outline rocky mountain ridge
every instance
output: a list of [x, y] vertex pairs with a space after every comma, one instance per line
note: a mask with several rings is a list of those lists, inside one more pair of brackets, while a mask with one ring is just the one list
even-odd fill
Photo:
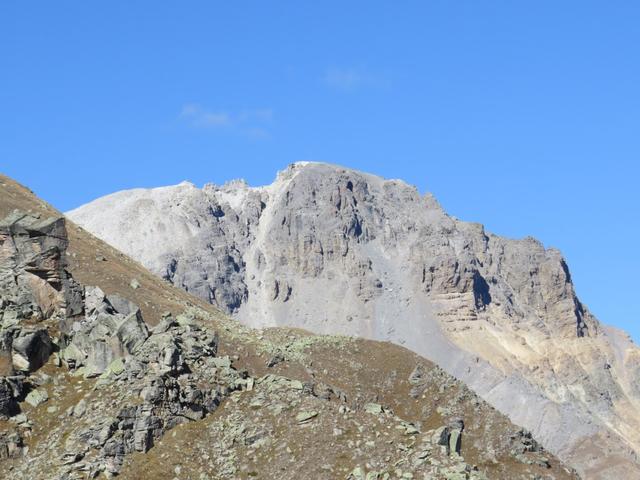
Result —
[[382, 479], [439, 478], [455, 480], [493, 478], [569, 479], [578, 477], [543, 450], [530, 434], [510, 422], [449, 375], [427, 361], [393, 345], [341, 337], [318, 337], [290, 329], [251, 330], [222, 315], [214, 308], [152, 276], [139, 265], [64, 219], [48, 206], [4, 176], [0, 180], [0, 225], [0, 360], [0, 476], [10, 479], [141, 478], [218, 479], [235, 478]]
[[590, 479], [640, 476], [637, 455], [640, 448], [638, 371], [640, 351], [624, 334], [601, 324], [576, 297], [567, 265], [558, 250], [546, 249], [534, 239], [508, 240], [486, 232], [481, 225], [462, 222], [447, 215], [431, 195], [422, 196], [410, 185], [326, 164], [305, 163], [291, 165], [270, 186], [253, 188], [240, 181], [199, 189], [188, 183], [158, 189], [125, 191], [104, 197], [68, 213], [70, 219], [139, 261], [156, 274], [228, 312], [249, 326], [296, 326], [318, 333], [343, 334], [396, 342], [436, 362], [517, 423], [528, 427], [546, 446]]

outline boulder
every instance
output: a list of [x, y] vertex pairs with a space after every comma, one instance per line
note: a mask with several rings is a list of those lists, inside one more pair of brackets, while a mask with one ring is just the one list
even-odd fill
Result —
[[382, 405], [375, 403], [368, 403], [364, 405], [364, 411], [368, 413], [375, 414], [381, 414], [385, 411]]
[[126, 317], [124, 321], [118, 327], [116, 334], [121, 344], [128, 353], [130, 354], [149, 337], [149, 332], [138, 310]]
[[106, 297], [107, 301], [113, 308], [117, 313], [127, 316], [135, 313], [139, 310], [138, 306], [129, 300], [117, 294], [111, 294]]
[[31, 406], [36, 407], [47, 401], [49, 397], [47, 391], [43, 389], [37, 389], [33, 390], [26, 396], [25, 401], [31, 405]]
[[85, 311], [87, 315], [91, 315], [99, 311], [104, 311], [108, 304], [104, 302], [105, 298], [105, 294], [99, 287], [93, 286], [85, 286], [85, 299], [84, 303]]
[[93, 376], [102, 374], [115, 359], [116, 355], [113, 348], [104, 341], [97, 341], [92, 344], [92, 348], [90, 349], [86, 358], [86, 364], [88, 375], [86, 376]]
[[299, 424], [304, 424], [309, 422], [319, 415], [317, 411], [302, 411], [296, 415], [296, 422]]
[[0, 434], [0, 460], [19, 457], [25, 453], [25, 449], [22, 437], [18, 432], [8, 434], [4, 433]]
[[461, 445], [462, 431], [458, 429], [451, 431], [448, 444], [450, 453], [452, 454], [454, 453], [459, 455], [461, 450]]
[[15, 387], [8, 379], [0, 377], [0, 418], [7, 418], [17, 413], [18, 408], [18, 404], [16, 400], [17, 395], [16, 394]]
[[18, 336], [13, 338], [12, 348], [13, 352], [12, 358], [14, 367], [19, 370], [26, 371], [35, 371], [45, 364], [53, 351], [53, 344], [46, 329], [40, 329], [35, 331], [27, 331], [23, 330], [19, 332]]

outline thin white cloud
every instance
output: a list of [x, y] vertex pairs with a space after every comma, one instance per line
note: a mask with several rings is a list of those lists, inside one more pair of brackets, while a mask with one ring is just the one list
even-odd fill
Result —
[[256, 110], [242, 111], [237, 115], [237, 120], [240, 122], [254, 121], [259, 122], [270, 123], [273, 119], [273, 111], [270, 109], [254, 109]]
[[262, 139], [269, 138], [270, 134], [266, 127], [273, 121], [273, 111], [270, 109], [261, 109], [243, 110], [236, 112], [232, 112], [220, 110], [210, 110], [197, 103], [184, 104], [180, 113], [179, 118], [195, 128], [216, 129], [225, 129], [229, 131], [242, 134], [254, 139]]
[[355, 68], [338, 68], [332, 67], [326, 70], [323, 80], [327, 86], [341, 90], [352, 90], [366, 82], [366, 76], [362, 72]]
[[258, 127], [254, 127], [243, 130], [243, 134], [247, 136], [252, 139], [259, 140], [269, 139], [271, 136], [268, 130]]
[[367, 69], [363, 67], [334, 67], [326, 68], [321, 80], [326, 86], [332, 89], [347, 92], [353, 91], [364, 87], [383, 88], [389, 85], [389, 78], [380, 72], [372, 73]]

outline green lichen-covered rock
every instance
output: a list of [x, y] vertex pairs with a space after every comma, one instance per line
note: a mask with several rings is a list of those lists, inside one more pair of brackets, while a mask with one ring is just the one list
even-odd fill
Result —
[[348, 480], [365, 480], [365, 473], [362, 467], [358, 466], [352, 470], [348, 476], [347, 475]]
[[49, 397], [46, 390], [38, 389], [32, 391], [26, 396], [25, 401], [34, 407], [36, 407], [47, 401]]
[[296, 421], [300, 424], [307, 423], [311, 421], [313, 419], [318, 416], [318, 412], [316, 411], [305, 411], [298, 413], [296, 416]]
[[117, 358], [109, 364], [107, 368], [102, 375], [103, 377], [116, 376], [120, 374], [124, 371], [125, 367], [124, 362], [122, 358]]
[[364, 411], [368, 413], [375, 414], [381, 414], [385, 411], [382, 405], [375, 403], [368, 403], [364, 405]]
[[450, 432], [449, 443], [449, 447], [451, 454], [455, 453], [460, 455], [461, 445], [461, 430], [454, 430]]

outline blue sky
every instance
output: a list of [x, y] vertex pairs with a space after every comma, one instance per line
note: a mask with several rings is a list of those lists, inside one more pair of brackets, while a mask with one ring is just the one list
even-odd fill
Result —
[[640, 315], [635, 304], [640, 267], [639, 238], [640, 124], [640, 1], [582, 1], [258, 2], [156, 2], [6, 1], [0, 3], [0, 170], [22, 182], [63, 211], [118, 189], [177, 183], [185, 178], [199, 184], [244, 177], [252, 184], [270, 183], [279, 169], [296, 160], [328, 161], [407, 181], [435, 194], [449, 213], [466, 220], [483, 222], [494, 233], [515, 237], [533, 235], [566, 254], [581, 299], [605, 322], [623, 327], [640, 341]]

